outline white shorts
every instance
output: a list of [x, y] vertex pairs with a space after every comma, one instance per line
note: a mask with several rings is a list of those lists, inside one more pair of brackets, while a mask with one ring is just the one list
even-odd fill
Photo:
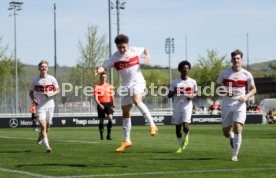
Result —
[[222, 128], [232, 126], [233, 123], [236, 122], [243, 124], [245, 123], [246, 119], [246, 104], [244, 103], [240, 104], [239, 104], [231, 106], [222, 106], [221, 114], [222, 118]]
[[173, 114], [172, 118], [171, 123], [177, 125], [185, 123], [191, 123], [192, 109], [188, 108], [188, 109], [181, 111], [174, 111]]
[[47, 123], [51, 125], [52, 125], [52, 120], [54, 113], [54, 108], [48, 108], [46, 109], [38, 109], [37, 112], [37, 119], [40, 120], [45, 120], [46, 122]]
[[[139, 94], [144, 95], [146, 86], [146, 83], [144, 82], [142, 83], [138, 83], [134, 85], [130, 86], [121, 86], [121, 94], [120, 92], [121, 100], [121, 106], [130, 105], [128, 104], [133, 104], [133, 96]], [[123, 89], [123, 93], [122, 91]]]

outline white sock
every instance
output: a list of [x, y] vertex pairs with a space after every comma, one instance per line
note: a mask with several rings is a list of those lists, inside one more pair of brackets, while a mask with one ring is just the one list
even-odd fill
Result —
[[47, 138], [43, 138], [43, 144], [45, 145], [45, 149], [48, 150], [50, 147], [48, 142], [48, 138], [46, 137]]
[[232, 138], [233, 140], [234, 136], [234, 132], [232, 130], [230, 133], [230, 138]]
[[237, 156], [239, 152], [242, 140], [242, 138], [241, 134], [234, 134], [233, 141], [233, 156], [237, 157]]
[[155, 122], [154, 124], [153, 119], [151, 115], [147, 106], [142, 102], [140, 102], [137, 106], [137, 107], [141, 113], [142, 113], [146, 120], [147, 119], [149, 123], [149, 126], [155, 126]]
[[183, 141], [182, 137], [176, 139], [178, 139], [179, 146], [182, 147], [183, 145]]
[[130, 137], [131, 127], [131, 119], [129, 118], [123, 118], [123, 127], [124, 137], [125, 141], [130, 141]]

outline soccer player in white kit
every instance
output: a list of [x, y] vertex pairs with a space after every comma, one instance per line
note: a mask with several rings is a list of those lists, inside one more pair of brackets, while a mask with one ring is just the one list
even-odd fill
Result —
[[113, 67], [118, 71], [120, 76], [121, 82], [121, 89], [126, 92], [121, 92], [121, 103], [123, 114], [123, 121], [124, 141], [122, 142], [120, 147], [116, 149], [116, 152], [123, 152], [127, 148], [131, 147], [132, 143], [130, 138], [131, 126], [131, 116], [130, 112], [133, 104], [134, 103], [142, 114], [148, 120], [150, 128], [150, 133], [152, 137], [157, 134], [158, 130], [149, 111], [149, 110], [142, 100], [142, 96], [145, 92], [146, 82], [142, 74], [140, 67], [140, 57], [144, 58], [146, 64], [149, 64], [150, 57], [149, 50], [146, 48], [140, 47], [142, 48], [128, 46], [129, 40], [126, 35], [120, 34], [115, 39], [115, 43], [118, 51], [113, 54], [110, 59], [106, 60], [102, 66], [95, 69], [95, 74], [101, 73]]
[[[223, 85], [226, 91], [227, 91], [223, 97], [222, 95], [221, 106], [222, 110], [221, 111], [223, 132], [225, 137], [230, 138], [230, 143], [233, 149], [231, 161], [238, 161], [238, 155], [242, 141], [242, 131], [246, 118], [246, 102], [248, 98], [252, 96], [256, 93], [256, 89], [253, 78], [252, 74], [248, 71], [242, 68], [243, 58], [243, 54], [241, 50], [236, 50], [231, 53], [231, 57], [232, 67], [226, 69], [220, 73], [216, 83], [219, 85]], [[246, 87], [248, 88], [248, 92], [246, 94]]]
[[49, 145], [47, 132], [52, 122], [52, 118], [54, 113], [54, 108], [55, 106], [53, 96], [54, 96], [60, 93], [60, 91], [58, 83], [55, 77], [53, 76], [48, 74], [48, 62], [44, 60], [43, 60], [38, 64], [39, 72], [40, 70], [40, 75], [34, 78], [31, 84], [29, 95], [36, 107], [37, 114], [37, 118], [40, 125], [39, 141], [41, 138], [46, 150], [46, 153], [51, 153], [52, 151], [51, 147]]
[[[182, 153], [183, 150], [188, 146], [189, 138], [189, 125], [191, 122], [191, 118], [192, 114], [193, 104], [192, 100], [193, 100], [197, 93], [197, 82], [193, 79], [188, 76], [188, 74], [191, 68], [191, 64], [187, 61], [185, 60], [181, 62], [180, 62], [178, 66], [178, 71], [179, 71], [181, 75], [176, 79], [171, 82], [169, 88], [169, 92], [168, 96], [169, 98], [173, 97], [174, 101], [172, 123], [176, 125], [176, 138], [177, 136], [179, 146], [176, 152], [177, 153]], [[183, 126], [184, 138], [182, 138], [182, 124]]]

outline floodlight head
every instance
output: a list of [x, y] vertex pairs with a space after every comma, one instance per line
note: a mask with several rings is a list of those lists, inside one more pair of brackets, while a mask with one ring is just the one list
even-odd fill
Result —
[[110, 2], [110, 8], [113, 9], [114, 9], [114, 3], [112, 2]]
[[24, 4], [22, 3], [24, 2], [14, 1], [13, 0], [13, 4], [20, 5]]
[[23, 3], [24, 2], [12, 1], [8, 4], [13, 5], [22, 5]]
[[120, 2], [120, 9], [125, 9], [125, 6], [126, 2], [122, 2], [121, 4]]

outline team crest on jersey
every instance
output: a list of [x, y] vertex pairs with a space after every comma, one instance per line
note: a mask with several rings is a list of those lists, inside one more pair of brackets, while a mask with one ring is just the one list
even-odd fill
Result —
[[133, 57], [128, 59], [129, 60], [115, 62], [114, 66], [116, 69], [117, 70], [122, 70], [128, 68], [129, 68], [138, 64], [139, 64], [139, 57], [137, 56]]
[[54, 85], [36, 85], [35, 87], [35, 91], [38, 92], [53, 91], [54, 91]]
[[180, 95], [178, 94], [185, 95], [189, 95], [193, 94], [193, 90], [192, 87], [177, 87], [176, 90], [177, 94]]
[[243, 80], [238, 80], [224, 79], [223, 82], [224, 86], [228, 87], [231, 86], [235, 88], [239, 88], [246, 87], [247, 83], [247, 81]]

